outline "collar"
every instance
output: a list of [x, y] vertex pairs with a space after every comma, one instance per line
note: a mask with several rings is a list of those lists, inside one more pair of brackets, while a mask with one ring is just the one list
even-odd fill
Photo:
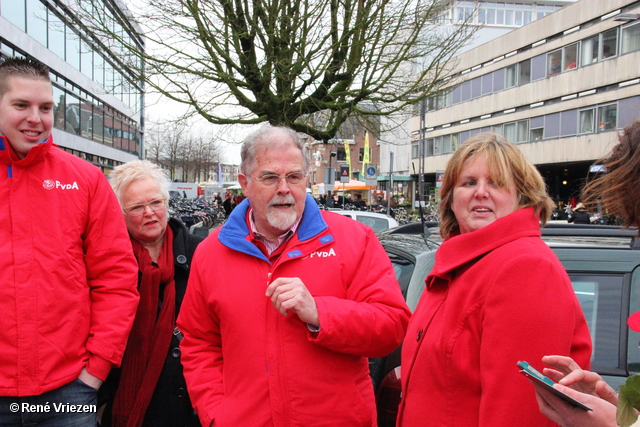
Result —
[[[267, 257], [247, 238], [252, 234], [247, 221], [247, 212], [250, 207], [250, 201], [248, 198], [244, 200], [233, 210], [225, 224], [221, 227], [218, 237], [220, 243], [227, 247], [268, 261]], [[295, 234], [301, 243], [314, 238], [324, 232], [328, 227], [315, 201], [308, 193], [303, 214]], [[332, 236], [324, 236], [328, 238]]]
[[456, 235], [445, 240], [438, 249], [436, 255], [436, 262], [426, 281], [429, 288], [436, 278], [448, 280], [455, 269], [488, 253], [499, 247], [518, 239], [525, 237], [537, 237], [541, 236], [539, 217], [535, 212], [533, 207], [519, 209], [504, 217], [500, 218], [492, 223], [478, 230], [472, 232]]
[[29, 166], [42, 160], [45, 155], [47, 154], [51, 147], [56, 146], [53, 142], [53, 134], [49, 134], [51, 135], [45, 140], [32, 148], [24, 159], [20, 159], [15, 152], [15, 151], [8, 140], [5, 135], [0, 135], [0, 163], [10, 166], [15, 164], [21, 166]]

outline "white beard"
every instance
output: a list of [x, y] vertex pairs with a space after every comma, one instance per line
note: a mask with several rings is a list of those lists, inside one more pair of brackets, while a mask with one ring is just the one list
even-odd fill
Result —
[[[279, 230], [288, 230], [295, 224], [298, 218], [297, 217], [295, 206], [295, 199], [290, 195], [283, 197], [275, 196], [270, 200], [266, 215], [268, 221], [271, 226]], [[274, 204], [292, 204], [292, 208], [287, 211], [283, 211], [270, 207]]]

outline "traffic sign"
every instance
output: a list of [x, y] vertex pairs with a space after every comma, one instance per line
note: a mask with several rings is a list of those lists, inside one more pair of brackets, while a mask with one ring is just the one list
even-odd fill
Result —
[[347, 165], [340, 165], [340, 182], [343, 183], [348, 183], [350, 178], [349, 166]]
[[371, 186], [375, 186], [377, 183], [377, 164], [373, 163], [367, 163], [365, 167], [365, 179], [366, 185]]

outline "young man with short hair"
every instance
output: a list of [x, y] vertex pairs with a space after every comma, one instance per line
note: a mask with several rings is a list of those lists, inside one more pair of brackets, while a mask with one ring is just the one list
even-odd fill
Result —
[[0, 426], [87, 426], [96, 424], [96, 392], [113, 366], [120, 364], [137, 305], [137, 267], [119, 205], [103, 173], [93, 165], [60, 149], [53, 142], [52, 131], [54, 102], [48, 68], [34, 59], [10, 58], [0, 62], [0, 210], [0, 329]]

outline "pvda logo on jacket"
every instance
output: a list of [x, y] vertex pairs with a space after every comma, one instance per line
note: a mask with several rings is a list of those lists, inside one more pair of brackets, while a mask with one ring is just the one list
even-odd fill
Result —
[[48, 190], [56, 189], [67, 190], [74, 189], [79, 190], [79, 186], [78, 185], [75, 181], [71, 184], [64, 184], [59, 181], [48, 180], [44, 180], [43, 183], [43, 187]]

